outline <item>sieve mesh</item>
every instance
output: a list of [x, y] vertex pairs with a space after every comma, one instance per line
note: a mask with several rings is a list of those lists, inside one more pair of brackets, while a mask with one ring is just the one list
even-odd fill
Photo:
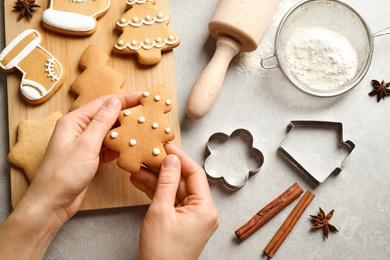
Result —
[[[300, 2], [289, 11], [282, 20], [277, 31], [275, 42], [275, 56], [277, 57], [279, 66], [288, 79], [297, 87], [304, 92], [317, 96], [334, 96], [346, 92], [358, 84], [362, 79], [370, 66], [373, 49], [373, 37], [369, 28], [359, 14], [349, 6], [342, 2], [334, 0], [309, 0]], [[337, 32], [341, 34], [347, 38], [355, 50], [358, 56], [358, 69], [355, 76], [348, 82], [343, 85], [331, 90], [321, 90], [312, 88], [299, 80], [288, 68], [287, 63], [286, 45], [288, 40], [297, 29], [308, 27], [314, 27], [316, 26], [322, 26]]]

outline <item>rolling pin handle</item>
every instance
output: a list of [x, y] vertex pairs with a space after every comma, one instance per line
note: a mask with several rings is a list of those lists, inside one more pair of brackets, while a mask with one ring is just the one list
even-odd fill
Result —
[[216, 45], [216, 50], [212, 58], [195, 83], [188, 98], [186, 109], [188, 116], [195, 119], [199, 119], [207, 114], [215, 102], [223, 83], [227, 69], [233, 57], [238, 54], [241, 48], [241, 44], [232, 38], [224, 36], [219, 36]]

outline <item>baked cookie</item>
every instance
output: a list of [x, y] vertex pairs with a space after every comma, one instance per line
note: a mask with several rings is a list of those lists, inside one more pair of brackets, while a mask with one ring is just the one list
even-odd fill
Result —
[[159, 63], [161, 59], [161, 52], [171, 50], [180, 44], [180, 40], [177, 34], [172, 31], [168, 26], [171, 17], [155, 6], [155, 0], [128, 0], [127, 4], [130, 9], [116, 22], [116, 28], [122, 33], [116, 42], [113, 49], [116, 52], [122, 54], [136, 54], [140, 63], [144, 65], [153, 65]]
[[50, 0], [49, 8], [44, 11], [42, 17], [42, 22], [44, 26], [50, 30], [60, 33], [79, 36], [89, 36], [95, 32], [97, 25], [97, 19], [103, 16], [108, 10], [110, 6], [110, 0]]
[[69, 90], [79, 96], [75, 100], [71, 107], [71, 111], [101, 96], [112, 94], [116, 94], [122, 92], [121, 88], [123, 87], [125, 80], [124, 76], [106, 64], [109, 62], [109, 56], [98, 47], [95, 45], [90, 45], [84, 52], [80, 60], [80, 67], [85, 70], [71, 85]]
[[41, 120], [24, 120], [19, 123], [18, 127], [17, 142], [12, 148], [6, 159], [12, 164], [23, 169], [30, 183], [32, 181], [37, 171], [45, 153], [47, 146], [55, 127], [57, 120], [62, 116], [61, 112], [57, 111], [46, 117]]
[[131, 173], [138, 172], [142, 164], [148, 167], [159, 168], [167, 155], [163, 146], [166, 142], [174, 139], [174, 134], [168, 118], [165, 114], [172, 110], [172, 104], [167, 90], [163, 85], [158, 85], [142, 93], [140, 100], [141, 105], [121, 111], [118, 119], [120, 126], [111, 130], [106, 136], [104, 141], [104, 145], [112, 150], [120, 153], [116, 164], [121, 168]]
[[20, 92], [22, 96], [28, 103], [35, 104], [40, 104], [48, 100], [63, 84], [65, 77], [65, 72], [59, 61], [51, 54], [40, 45], [44, 41], [38, 31], [31, 29], [27, 29], [10, 42], [0, 54], [0, 68], [6, 72], [11, 72], [18, 70], [23, 74], [20, 85]]

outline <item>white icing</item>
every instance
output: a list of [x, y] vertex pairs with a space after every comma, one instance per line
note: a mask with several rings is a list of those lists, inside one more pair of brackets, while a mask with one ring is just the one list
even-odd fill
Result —
[[144, 123], [146, 121], [145, 117], [139, 117], [138, 122], [140, 123]]
[[125, 116], [129, 116], [131, 113], [131, 111], [129, 110], [125, 110], [124, 113]]
[[92, 17], [79, 14], [50, 9], [46, 9], [43, 13], [42, 20], [47, 24], [53, 27], [68, 31], [82, 32], [94, 30], [96, 24], [96, 20]]
[[157, 37], [156, 40], [156, 42], [161, 42], [162, 38], [161, 40], [161, 37]]
[[154, 148], [152, 153], [154, 153], [152, 154], [156, 156], [160, 154], [160, 149], [158, 148]]
[[149, 96], [149, 92], [145, 91], [143, 94], [144, 98], [145, 97]]
[[123, 17], [118, 21], [117, 20], [116, 25], [123, 28], [129, 25], [135, 27], [139, 27], [143, 25], [152, 25], [155, 23], [162, 23], [168, 20], [169, 18], [168, 14], [164, 17], [160, 12], [157, 16], [152, 18], [151, 15], [146, 15], [145, 18], [141, 18], [135, 17], [131, 20], [127, 20], [127, 19]]
[[128, 0], [127, 3], [127, 5], [142, 4], [146, 3], [147, 2], [153, 3], [152, 2], [155, 0]]
[[129, 143], [131, 147], [132, 146], [135, 146], [137, 142], [135, 139], [131, 139]]
[[165, 133], [169, 134], [171, 131], [171, 129], [170, 128], [166, 128], [165, 131]]
[[158, 128], [159, 124], [156, 122], [155, 121], [152, 125], [153, 128], [156, 129]]
[[59, 78], [56, 74], [54, 67], [55, 59], [53, 58], [49, 59], [48, 59], [46, 64], [44, 65], [48, 68], [45, 70], [47, 73], [49, 78], [50, 77], [54, 82], [54, 80], [57, 81], [59, 80]]
[[165, 103], [167, 104], [165, 105], [169, 105], [168, 106], [172, 104], [171, 100], [167, 99]]
[[69, 0], [69, 2], [77, 3], [81, 3], [85, 1], [86, 0]]
[[161, 100], [161, 96], [157, 95], [154, 97], [155, 102], [156, 101], [160, 101]]
[[123, 45], [124, 44], [123, 40], [119, 40], [118, 44]]
[[149, 44], [150, 42], [150, 40], [149, 39], [145, 39], [144, 42], [145, 44]]
[[128, 42], [124, 45], [123, 44], [119, 44], [119, 42], [118, 40], [118, 44], [115, 45], [115, 48], [119, 50], [123, 50], [126, 48], [128, 48], [135, 51], [141, 48], [148, 50], [154, 48], [152, 47], [160, 48], [164, 47], [166, 45], [172, 45], [176, 44], [179, 40], [179, 37], [175, 37], [175, 39], [171, 41], [167, 39], [166, 39], [163, 41], [162, 42], [160, 37], [156, 37], [160, 39], [160, 41], [159, 42], [155, 41], [150, 44], [146, 45], [142, 42], [140, 42], [138, 46], [135, 46], [131, 44]]
[[111, 132], [110, 137], [114, 139], [118, 137], [118, 133], [116, 131], [112, 131], [114, 132]]
[[95, 28], [96, 20], [92, 17], [96, 17], [101, 14], [106, 12], [110, 6], [111, 0], [107, 0], [107, 5], [101, 10], [95, 13], [90, 16], [86, 16], [74, 13], [66, 12], [57, 10], [53, 10], [53, 0], [51, 0], [49, 9], [47, 9], [43, 12], [42, 17], [43, 22], [51, 26], [68, 31], [81, 32], [85, 31], [89, 31]]
[[47, 95], [48, 91], [45, 88], [45, 87], [38, 83], [38, 82], [30, 80], [22, 79], [20, 87], [22, 93], [27, 99], [32, 100], [38, 100]]
[[[136, 40], [132, 40], [131, 44], [134, 46], [137, 45], [137, 41]], [[123, 46], [123, 43], [122, 44]]]
[[[28, 29], [23, 32], [13, 39], [4, 49], [0, 54], [0, 66], [5, 70], [9, 70], [15, 67], [36, 48], [40, 44], [41, 38], [40, 33], [39, 35], [38, 31], [32, 29]], [[10, 61], [6, 64], [4, 66], [1, 62], [10, 51], [16, 46], [26, 37], [31, 33], [35, 33], [37, 36], [37, 38], [35, 38], [29, 43]]]

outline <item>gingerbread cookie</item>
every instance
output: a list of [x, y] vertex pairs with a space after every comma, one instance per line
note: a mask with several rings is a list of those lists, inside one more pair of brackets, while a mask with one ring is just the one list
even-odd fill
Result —
[[62, 85], [65, 78], [65, 72], [61, 64], [57, 59], [40, 45], [43, 41], [41, 36], [37, 30], [29, 29], [23, 32], [10, 42], [0, 54], [0, 68], [7, 72], [11, 72], [15, 70], [19, 70], [23, 74], [20, 85], [20, 92], [25, 100], [32, 104], [40, 104], [48, 100]]
[[109, 56], [98, 47], [94, 45], [90, 45], [84, 52], [80, 60], [80, 67], [85, 71], [70, 85], [70, 91], [78, 95], [70, 110], [73, 110], [101, 96], [112, 94], [116, 94], [122, 92], [121, 88], [123, 87], [125, 80], [124, 76], [107, 65], [109, 61]]
[[163, 146], [165, 142], [173, 140], [175, 136], [168, 118], [165, 114], [172, 110], [172, 103], [166, 88], [160, 84], [142, 93], [140, 100], [141, 105], [121, 111], [119, 118], [120, 126], [111, 130], [106, 136], [103, 144], [112, 150], [120, 153], [116, 164], [121, 168], [132, 173], [138, 172], [142, 164], [154, 168], [159, 168], [167, 155]]
[[65, 34], [80, 36], [87, 36], [92, 34], [95, 32], [97, 25], [97, 19], [103, 16], [108, 10], [110, 6], [110, 0], [50, 0], [49, 8], [44, 11], [42, 17], [42, 22], [45, 27], [53, 31]]
[[116, 27], [122, 34], [116, 42], [113, 49], [116, 52], [122, 54], [136, 54], [140, 63], [144, 65], [154, 65], [161, 61], [161, 52], [170, 50], [179, 45], [180, 39], [168, 26], [171, 17], [155, 6], [155, 0], [128, 0], [127, 4], [130, 9], [116, 22]]
[[32, 181], [37, 171], [45, 153], [47, 146], [55, 127], [57, 121], [62, 115], [62, 113], [58, 111], [41, 120], [25, 120], [20, 122], [18, 126], [18, 132], [17, 141], [8, 155], [7, 160], [12, 164], [23, 169], [29, 181]]

